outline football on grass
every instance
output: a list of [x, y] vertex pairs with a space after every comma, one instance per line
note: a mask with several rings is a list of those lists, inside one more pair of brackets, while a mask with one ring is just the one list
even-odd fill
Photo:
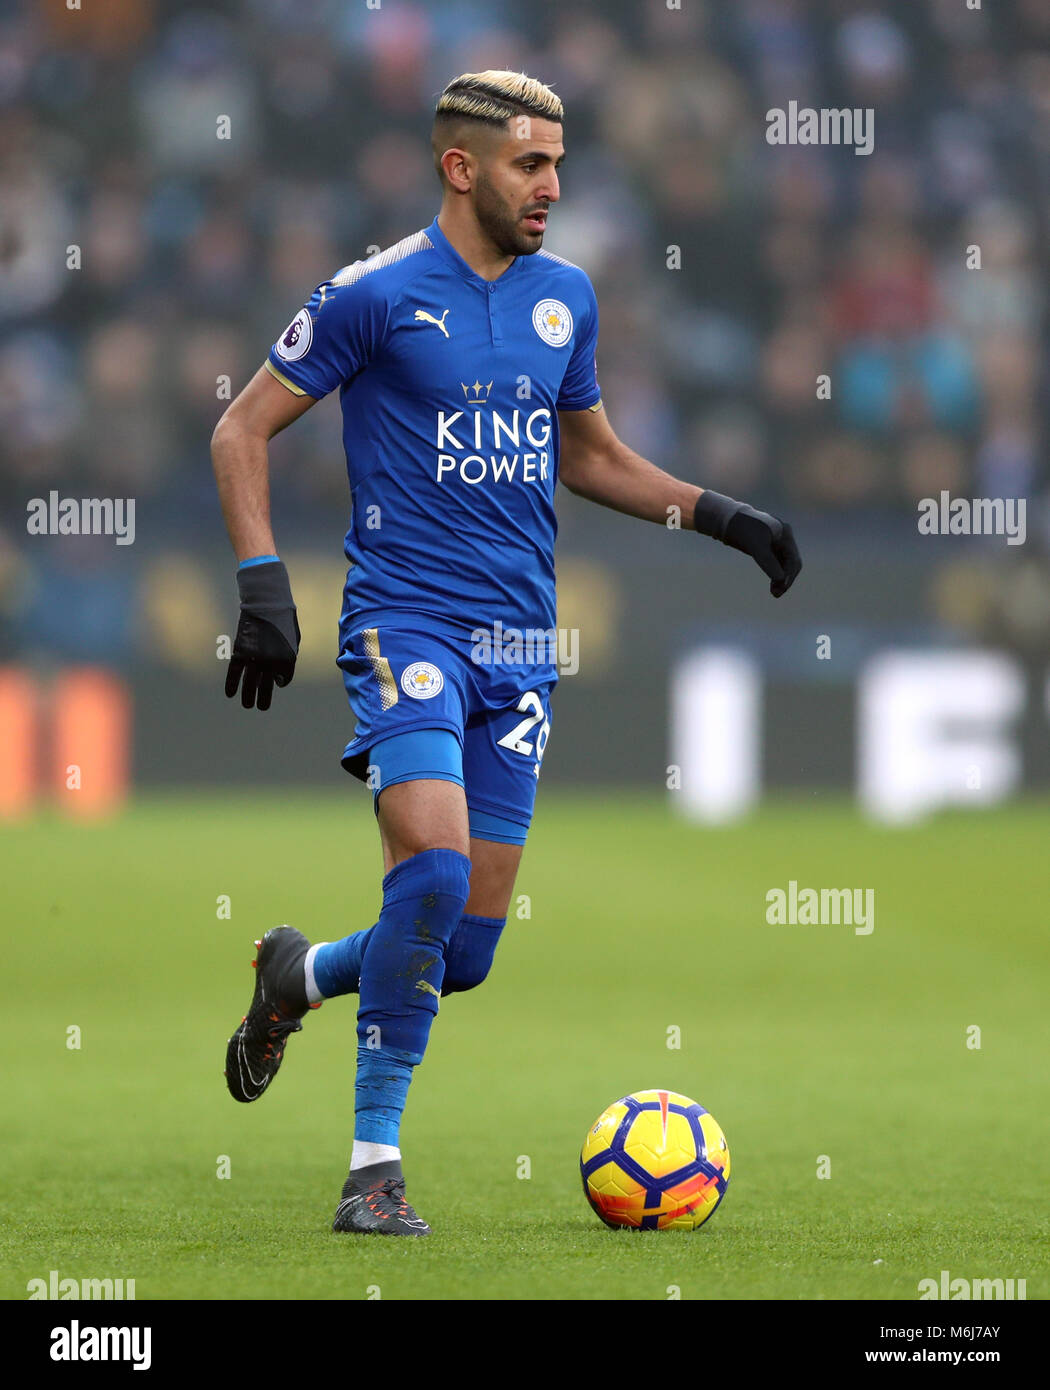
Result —
[[607, 1226], [650, 1230], [678, 1229], [695, 1230], [709, 1218], [723, 1198], [730, 1178], [730, 1156], [725, 1136], [715, 1119], [699, 1104], [673, 1091], [651, 1090], [628, 1095], [608, 1106], [589, 1130], [581, 1152], [580, 1167], [584, 1190], [592, 1209]]

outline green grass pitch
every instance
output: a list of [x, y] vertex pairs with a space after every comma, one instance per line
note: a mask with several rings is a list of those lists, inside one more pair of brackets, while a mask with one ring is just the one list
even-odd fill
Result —
[[[913, 831], [872, 828], [845, 801], [776, 803], [734, 828], [704, 831], [671, 818], [665, 803], [633, 795], [573, 796], [544, 792], [516, 891], [532, 901], [529, 919], [512, 916], [488, 983], [444, 1002], [412, 1089], [401, 1138], [410, 1198], [435, 1229], [427, 1241], [335, 1236], [328, 1231], [352, 1140], [355, 997], [326, 1004], [291, 1041], [278, 1081], [256, 1105], [235, 1105], [222, 1082], [225, 1043], [250, 1000], [252, 939], [285, 920], [324, 940], [374, 922], [379, 900], [378, 836], [364, 797], [190, 797], [141, 801], [114, 823], [85, 827], [48, 819], [4, 830], [0, 852], [5, 912], [3, 1297], [21, 1300], [36, 1276], [135, 1278], [137, 1298], [520, 1299], [875, 1299], [915, 1299], [923, 1277], [1026, 1278], [1028, 1299], [1048, 1295], [1050, 1154], [1046, 804], [939, 818]], [[629, 1090], [674, 1088], [705, 1104], [725, 1129], [733, 1158], [729, 1193], [708, 1224], [694, 1233], [610, 1232], [589, 1212], [576, 1167], [584, 1132], [606, 1105]], [[801, 886], [874, 888], [875, 928], [865, 937], [846, 926], [768, 926], [765, 892], [795, 879]], [[216, 915], [221, 894], [232, 902], [229, 921]], [[980, 1027], [980, 1049], [966, 1046], [970, 1026]], [[66, 1046], [71, 1026], [82, 1030], [79, 1050]]]

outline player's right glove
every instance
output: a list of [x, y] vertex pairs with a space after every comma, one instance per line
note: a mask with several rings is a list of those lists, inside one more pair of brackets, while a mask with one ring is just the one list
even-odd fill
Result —
[[283, 688], [292, 682], [300, 638], [300, 632], [286, 568], [282, 561], [276, 559], [240, 567], [237, 572], [241, 611], [225, 684], [226, 697], [234, 698], [242, 677], [241, 700], [244, 709], [255, 707], [262, 711], [270, 707], [274, 685]]
[[771, 595], [779, 598], [788, 590], [802, 568], [802, 561], [790, 525], [771, 515], [724, 495], [705, 489], [697, 501], [694, 511], [694, 526], [697, 532], [708, 535], [751, 556], [769, 577]]

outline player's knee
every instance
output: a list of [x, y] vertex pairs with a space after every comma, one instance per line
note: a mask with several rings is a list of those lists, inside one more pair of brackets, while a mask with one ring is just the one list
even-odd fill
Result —
[[388, 840], [395, 867], [409, 860], [431, 851], [442, 850], [454, 852], [461, 855], [469, 861], [469, 839], [453, 834], [444, 836], [428, 834], [425, 829], [417, 830], [402, 830], [396, 837], [390, 836]]
[[[462, 785], [452, 780], [413, 778], [383, 786], [377, 797], [377, 813], [384, 846], [397, 864], [433, 850], [449, 850], [469, 857], [470, 844], [467, 809]], [[385, 776], [395, 776], [398, 766], [388, 746], [399, 744], [397, 737], [375, 746], [374, 756], [384, 759]], [[459, 756], [459, 745], [450, 733], [448, 738]]]
[[398, 859], [383, 879], [384, 911], [388, 904], [410, 900], [421, 904], [423, 911], [418, 919], [413, 918], [414, 925], [425, 929], [422, 933], [423, 939], [447, 942], [461, 919], [469, 895], [471, 863], [469, 856], [450, 847], [430, 845], [426, 848]]
[[447, 965], [441, 993], [443, 997], [452, 993], [461, 992], [475, 988], [484, 982], [490, 972], [492, 960], [461, 963], [451, 971]]
[[497, 944], [505, 924], [505, 919], [485, 918], [465, 914], [457, 927], [445, 955], [445, 968], [442, 995], [473, 989], [485, 981], [490, 972]]

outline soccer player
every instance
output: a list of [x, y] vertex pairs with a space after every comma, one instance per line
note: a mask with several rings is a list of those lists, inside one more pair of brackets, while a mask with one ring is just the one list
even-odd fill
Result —
[[268, 710], [274, 689], [292, 681], [300, 635], [288, 575], [278, 555], [269, 517], [267, 441], [331, 391], [339, 389], [352, 502], [338, 661], [357, 724], [341, 764], [372, 789], [385, 870], [380, 918], [336, 942], [312, 944], [291, 926], [273, 928], [258, 944], [254, 1000], [227, 1048], [226, 1083], [237, 1101], [256, 1101], [277, 1074], [289, 1036], [322, 1000], [358, 994], [355, 1127], [350, 1169], [333, 1222], [334, 1231], [420, 1236], [430, 1232], [406, 1200], [398, 1130], [413, 1070], [422, 1060], [440, 998], [484, 982], [502, 932], [532, 813], [558, 672], [554, 568], [555, 486], [662, 526], [671, 517], [752, 557], [781, 597], [802, 567], [790, 527], [769, 514], [668, 475], [620, 442], [606, 417], [596, 376], [597, 303], [582, 269], [541, 249], [549, 213], [559, 199], [563, 106], [551, 89], [519, 72], [489, 71], [456, 77], [438, 101], [431, 142], [443, 197], [435, 221], [372, 258], [349, 265], [317, 287], [216, 427], [211, 451], [224, 515], [239, 564], [240, 617], [225, 687], [247, 709]]

